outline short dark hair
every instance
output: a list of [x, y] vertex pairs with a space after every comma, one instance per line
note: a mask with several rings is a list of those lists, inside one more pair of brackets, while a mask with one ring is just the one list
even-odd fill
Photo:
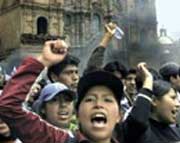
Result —
[[47, 74], [49, 79], [52, 81], [51, 75], [52, 73], [58, 76], [64, 69], [65, 67], [66, 69], [67, 65], [73, 65], [78, 66], [80, 62], [79, 58], [76, 57], [72, 55], [67, 55], [64, 60], [56, 64], [51, 66], [50, 68], [49, 66], [48, 73]]
[[127, 76], [127, 68], [121, 63], [117, 61], [112, 61], [114, 62], [110, 62], [105, 65], [103, 69], [106, 71], [113, 73], [113, 72], [117, 71], [121, 73], [123, 79], [124, 78]]
[[170, 81], [170, 78], [171, 76], [176, 77], [178, 74], [179, 76], [179, 65], [176, 63], [170, 62], [168, 63], [167, 63], [161, 66], [159, 70], [159, 72], [163, 79], [167, 81]]
[[153, 82], [153, 93], [156, 98], [160, 98], [166, 94], [167, 92], [168, 94], [168, 92], [172, 87], [170, 83], [166, 81], [161, 80], [157, 80]]
[[134, 68], [130, 68], [127, 72], [127, 75], [132, 74], [136, 74], [137, 72], [138, 71]]

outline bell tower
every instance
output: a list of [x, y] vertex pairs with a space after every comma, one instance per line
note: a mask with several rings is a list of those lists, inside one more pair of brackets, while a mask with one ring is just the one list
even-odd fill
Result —
[[22, 54], [29, 54], [36, 55], [41, 49], [42, 44], [47, 37], [59, 36], [63, 37], [64, 29], [63, 30], [64, 25], [63, 20], [63, 9], [62, 11], [63, 0], [1, 0], [0, 7], [0, 31], [1, 47], [5, 53], [2, 58], [6, 57], [8, 51], [20, 50], [21, 55]]

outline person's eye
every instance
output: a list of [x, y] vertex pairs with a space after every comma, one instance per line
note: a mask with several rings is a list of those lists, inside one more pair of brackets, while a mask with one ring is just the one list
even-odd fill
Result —
[[88, 97], [84, 99], [86, 100], [83, 101], [87, 102], [91, 102], [96, 100], [95, 97], [91, 96]]
[[106, 102], [110, 102], [110, 103], [114, 102], [113, 98], [109, 97], [107, 97], [103, 100]]
[[66, 71], [65, 74], [70, 75], [72, 73], [70, 71]]
[[70, 75], [74, 72], [70, 71], [66, 74]]
[[68, 70], [69, 71], [64, 71], [62, 72], [66, 75], [70, 75], [72, 72]]
[[65, 102], [72, 102], [73, 100], [71, 97], [67, 96], [64, 97]]
[[48, 102], [53, 103], [58, 102], [58, 99], [56, 98], [54, 98]]
[[176, 98], [177, 100], [177, 96], [171, 96], [171, 98], [175, 100]]

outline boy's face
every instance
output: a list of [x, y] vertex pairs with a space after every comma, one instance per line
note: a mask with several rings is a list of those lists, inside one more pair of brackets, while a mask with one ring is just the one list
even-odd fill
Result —
[[75, 91], [77, 90], [77, 85], [79, 81], [78, 67], [75, 65], [67, 65], [64, 69], [59, 75], [57, 80], [66, 85], [72, 90]]
[[46, 120], [50, 123], [58, 127], [65, 128], [67, 128], [69, 126], [72, 116], [74, 109], [74, 105], [73, 100], [68, 98], [69, 97], [64, 97], [68, 95], [62, 95], [62, 94], [60, 95], [58, 97], [58, 95], [53, 98], [52, 100], [45, 103], [45, 108], [44, 108]]
[[177, 95], [174, 89], [171, 88], [168, 93], [167, 93], [163, 96], [161, 97], [163, 98], [157, 99], [155, 100], [153, 106], [154, 104], [154, 108], [153, 113], [155, 116], [156, 120], [160, 121], [161, 122], [168, 123], [166, 124], [176, 123], [176, 116], [180, 106], [180, 104], [177, 98]]
[[78, 117], [80, 125], [81, 128], [84, 135], [92, 141], [96, 142], [99, 141], [105, 142], [110, 141], [111, 137], [112, 137], [112, 133], [116, 123], [119, 123], [120, 119], [121, 119], [120, 110], [117, 102], [114, 96], [114, 93], [108, 88], [104, 86], [95, 86], [91, 88], [90, 88], [85, 95], [84, 99], [81, 101], [78, 112]]
[[136, 84], [136, 74], [128, 74], [125, 80], [126, 92], [130, 95], [135, 95], [137, 93]]

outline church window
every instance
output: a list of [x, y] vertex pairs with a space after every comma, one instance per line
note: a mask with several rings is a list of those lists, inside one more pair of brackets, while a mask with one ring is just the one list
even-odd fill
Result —
[[71, 16], [70, 15], [66, 15], [65, 18], [65, 20], [66, 26], [70, 26], [71, 24]]
[[44, 34], [42, 35], [47, 34], [47, 29], [48, 25], [47, 20], [45, 17], [39, 17], [37, 21], [37, 34], [39, 35], [40, 34]]
[[100, 31], [100, 24], [101, 26], [100, 16], [97, 14], [96, 13], [93, 17], [92, 25], [92, 29], [95, 34], [97, 32]]

